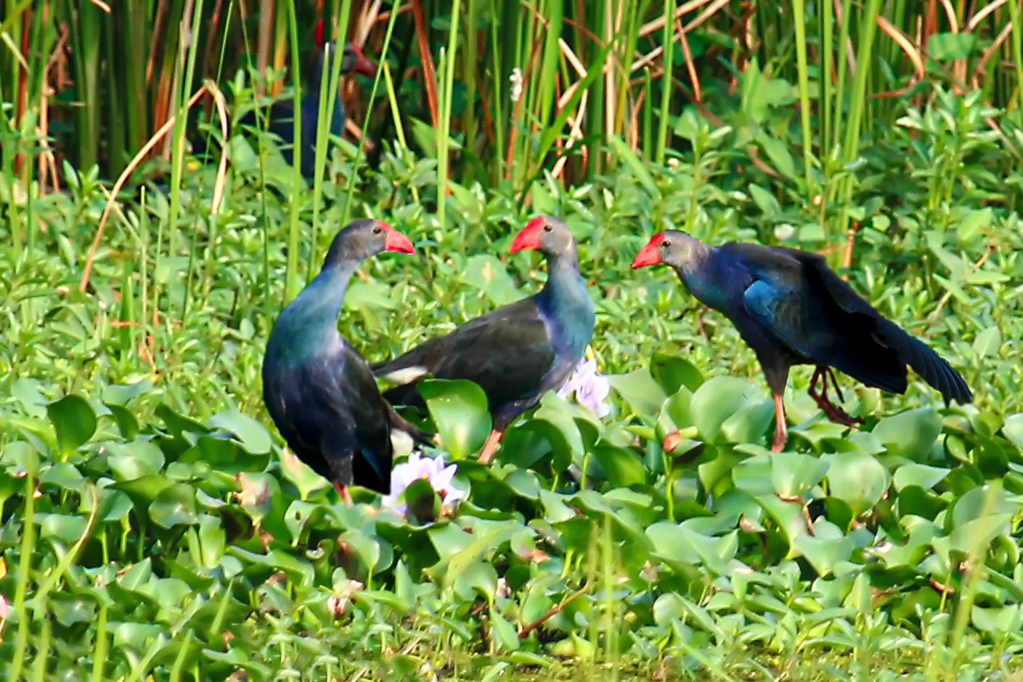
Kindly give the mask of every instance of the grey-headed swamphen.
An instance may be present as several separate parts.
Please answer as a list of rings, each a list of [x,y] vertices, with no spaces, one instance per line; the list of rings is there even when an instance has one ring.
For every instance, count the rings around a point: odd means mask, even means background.
[[[825,415],[834,422],[848,426],[858,421],[828,399],[827,386],[829,377],[841,401],[842,395],[832,368],[840,370],[868,386],[903,395],[907,388],[907,364],[929,384],[941,392],[947,406],[953,399],[963,405],[973,398],[962,376],[932,350],[879,313],[826,265],[822,256],[793,249],[732,242],[714,248],[681,231],[671,230],[655,235],[633,260],[632,268],[663,264],[672,267],[688,290],[699,301],[729,318],[760,361],[775,404],[776,428],[771,450],[777,453],[785,447],[788,431],[782,396],[791,366],[799,364],[816,365],[809,392]],[[817,382],[823,380],[822,388],[818,393]]]
[[[397,358],[371,366],[376,376],[400,385],[383,392],[384,398],[393,404],[422,406],[422,399],[415,388],[419,379],[427,375],[443,379],[468,379],[480,386],[487,396],[493,429],[477,459],[486,465],[493,458],[504,431],[518,416],[537,404],[545,391],[558,389],[572,375],[592,337],[595,323],[594,306],[579,270],[575,241],[567,225],[556,217],[542,216],[532,219],[513,241],[511,253],[531,248],[540,251],[547,260],[549,273],[546,285],[539,293],[500,308],[470,321],[444,336],[430,339]]]
[[[413,245],[406,237],[382,221],[362,218],[347,225],[333,240],[319,274],[279,315],[268,339],[262,369],[264,403],[278,429],[295,455],[320,475],[330,480],[348,504],[352,503],[346,487],[355,484],[383,494],[389,494],[394,432],[403,432],[418,442],[429,443],[424,433],[401,418],[381,396],[369,365],[338,331],[337,323],[349,281],[361,261],[384,251],[414,253]]]

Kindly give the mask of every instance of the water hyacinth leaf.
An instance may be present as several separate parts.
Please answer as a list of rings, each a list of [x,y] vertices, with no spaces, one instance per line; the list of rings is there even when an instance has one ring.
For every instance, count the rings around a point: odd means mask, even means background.
[[[65,462],[57,462],[40,473],[39,480],[40,484],[48,484],[57,486],[67,491],[77,494],[83,490],[83,486],[84,478],[79,470],[72,464]]]
[[[491,522],[486,530],[477,534],[473,540],[461,551],[451,559],[444,576],[443,581],[445,588],[450,587],[454,578],[460,574],[470,565],[489,551],[495,551],[504,543],[508,541],[520,530],[513,525],[501,522]]]
[[[806,497],[810,492],[824,477],[828,470],[828,462],[809,455],[784,452],[769,454],[770,464],[771,482],[775,493],[780,496],[789,498],[798,497]]]
[[[963,494],[953,502],[946,530],[957,527],[990,514],[1012,513],[1018,510],[1018,503],[1017,498],[1006,493],[1001,487],[988,484],[974,488]]]
[[[195,490],[192,486],[182,483],[177,483],[166,487],[158,494],[149,506],[149,515],[153,522],[164,528],[169,529],[177,525],[191,525],[197,523],[195,500]]]
[[[646,483],[647,475],[640,458],[632,451],[603,444],[599,444],[590,449],[590,454],[594,456],[599,463],[608,482],[615,488],[621,488]]]
[[[129,481],[145,476],[158,474],[164,465],[165,459],[162,451],[150,438],[133,440],[127,443],[111,443],[106,446],[111,452],[107,459],[107,463],[116,480],[123,481]]]
[[[693,395],[690,405],[691,417],[701,436],[708,441],[714,440],[720,432],[722,424],[731,416],[760,397],[760,390],[747,381],[728,375],[720,375],[711,378],[702,384]]]
[[[110,412],[123,438],[128,441],[136,438],[140,430],[138,421],[133,412],[121,405],[114,403],[103,403]]]
[[[176,437],[181,438],[185,433],[202,434],[208,433],[208,428],[196,421],[177,412],[165,404],[160,404],[155,411],[156,416],[160,418],[164,423],[168,431]]]
[[[123,384],[109,385],[105,387],[102,392],[102,399],[109,409],[110,405],[125,406],[133,399],[139,396],[150,392],[154,390],[154,384],[147,377],[131,384]]]
[[[719,458],[718,463],[721,468],[731,468],[731,476],[736,488],[754,496],[775,494],[775,487],[773,482],[772,457],[766,453],[743,459],[736,455]],[[704,469],[708,469],[713,463],[701,466],[701,476]]]
[[[646,367],[628,373],[608,375],[608,379],[612,387],[638,416],[652,418],[657,413],[667,396]]]
[[[451,380],[425,379],[418,384],[418,390],[425,400],[440,437],[442,446],[450,453],[453,459],[463,459],[479,451],[482,447],[491,429],[491,418],[488,411],[486,395],[479,386],[469,380]]]
[[[835,525],[826,521],[818,521],[814,527],[815,536],[801,535],[795,538],[795,544],[819,576],[826,577],[833,575],[834,569],[837,564],[849,560],[856,548],[856,541],[851,537],[843,535],[842,531]]]
[[[157,474],[148,474],[132,480],[110,484],[108,488],[125,492],[132,501],[137,512],[143,513],[163,490],[174,484],[165,477]]]
[[[386,566],[380,565],[383,554],[377,540],[358,529],[352,529],[342,534],[339,539],[342,547],[346,552],[349,547],[355,554],[361,563],[371,575],[379,570],[383,570]]]
[[[433,522],[439,516],[441,508],[441,500],[428,480],[420,479],[413,482],[407,486],[402,496],[406,509],[405,514],[411,522],[421,525]]]
[[[86,530],[87,520],[84,516],[50,513],[38,513],[35,518],[39,524],[39,534],[41,538],[54,538],[65,544],[70,544],[78,540]]]
[[[252,454],[265,454],[269,452],[272,441],[271,436],[264,426],[251,417],[235,409],[222,412],[211,417],[208,422],[210,429],[222,429],[235,435],[246,452]]]
[[[520,645],[517,632],[513,624],[497,611],[492,609],[490,619],[492,636],[495,645],[499,650],[514,651],[518,649]]]
[[[198,564],[209,569],[214,569],[219,565],[226,549],[226,534],[220,518],[205,513],[199,520],[199,528],[197,536],[198,542]]]
[[[47,413],[56,433],[58,449],[64,458],[71,454],[88,441],[96,431],[97,421],[95,413],[86,399],[74,394],[70,394],[46,405]]]
[[[491,254],[476,254],[468,259],[461,271],[460,278],[462,282],[476,288],[486,295],[494,305],[502,306],[512,302],[522,297],[521,293],[515,285],[505,266],[498,258]]]
[[[496,598],[498,579],[497,572],[491,564],[482,560],[478,560],[469,565],[461,574],[456,577],[453,583],[454,591],[467,601],[474,601],[474,591],[479,593],[491,604]]]
[[[243,562],[249,564],[245,571],[255,582],[263,582],[273,573],[279,571],[284,572],[293,583],[308,585],[313,584],[315,577],[315,571],[312,565],[305,559],[279,549],[274,549],[264,554],[253,553],[233,545],[228,551]]]
[[[1016,413],[1006,417],[1002,428],[1002,432],[1005,437],[1019,449],[1023,452],[1023,413]]]
[[[934,409],[927,407],[907,411],[882,419],[871,431],[886,447],[890,453],[916,461],[922,460],[933,445],[941,431],[941,418]]]
[[[652,357],[650,367],[650,374],[666,394],[670,396],[678,392],[679,388],[684,386],[691,392],[697,390],[704,380],[703,376],[699,369],[685,358],[660,352],[655,352]]]
[[[946,478],[950,470],[946,468],[936,467],[914,463],[908,463],[896,468],[893,477],[893,484],[896,491],[900,492],[908,486],[918,486],[925,490],[929,490]]]
[[[796,538],[809,534],[804,513],[804,506],[798,502],[784,501],[775,494],[755,496],[755,498],[770,518],[778,528],[788,544],[788,553],[786,558],[790,559],[801,554],[795,543]]]
[[[541,399],[539,407],[533,416],[534,420],[545,421],[549,423],[562,434],[565,442],[573,452],[582,453],[584,446],[581,432],[573,417],[573,413],[578,411],[563,398],[552,392],[547,392]]]
[[[439,524],[429,528],[428,533],[429,538],[442,562],[448,560],[466,549],[473,540],[473,535],[452,524]]]
[[[824,455],[820,459],[828,464],[827,478],[830,495],[847,502],[856,517],[874,506],[888,489],[890,482],[890,476],[887,470],[871,455],[861,452],[847,452]]]
[[[737,443],[749,443],[756,442],[763,437],[774,416],[774,405],[772,400],[758,402],[752,402],[741,407],[721,423],[720,433],[728,442]]]

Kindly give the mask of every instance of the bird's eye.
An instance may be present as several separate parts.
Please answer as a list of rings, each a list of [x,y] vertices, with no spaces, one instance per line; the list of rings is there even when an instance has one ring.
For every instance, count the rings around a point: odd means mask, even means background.
[[[661,242],[661,248],[667,248],[670,246],[671,242],[669,240],[665,240]]]
[[[552,227],[551,225],[547,224],[545,224],[543,228],[543,231],[546,232],[551,232],[553,228]]]
[[[380,234],[384,231],[383,230],[380,226],[376,226],[372,229],[373,234]]]

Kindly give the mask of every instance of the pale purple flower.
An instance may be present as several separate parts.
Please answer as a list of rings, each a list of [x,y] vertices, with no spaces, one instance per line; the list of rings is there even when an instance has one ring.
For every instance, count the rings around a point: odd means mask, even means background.
[[[597,371],[596,361],[584,359],[576,368],[569,380],[557,391],[558,395],[565,398],[574,393],[576,402],[590,409],[601,419],[610,413],[610,406],[607,401],[610,391],[610,383],[608,379]]]
[[[443,508],[454,508],[458,502],[467,497],[467,492],[453,486],[453,479],[457,469],[456,464],[445,465],[442,455],[435,458],[424,457],[419,452],[412,452],[407,461],[393,467],[391,474],[391,493],[381,499],[381,506],[392,510],[404,516],[408,509],[403,496],[406,489],[414,482],[421,479],[427,480],[441,499]]]
[[[10,609],[7,600],[0,594],[0,623],[8,618]]]

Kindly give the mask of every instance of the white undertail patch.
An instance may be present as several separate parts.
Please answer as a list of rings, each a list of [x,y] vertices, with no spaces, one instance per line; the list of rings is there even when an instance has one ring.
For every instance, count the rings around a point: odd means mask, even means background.
[[[392,447],[392,456],[395,458],[405,456],[411,453],[414,447],[415,443],[411,436],[403,430],[396,428],[391,428],[390,432],[390,436]]]
[[[428,369],[420,366],[413,366],[396,370],[387,374],[381,375],[378,378],[397,385],[405,385],[411,383],[428,374]]]

